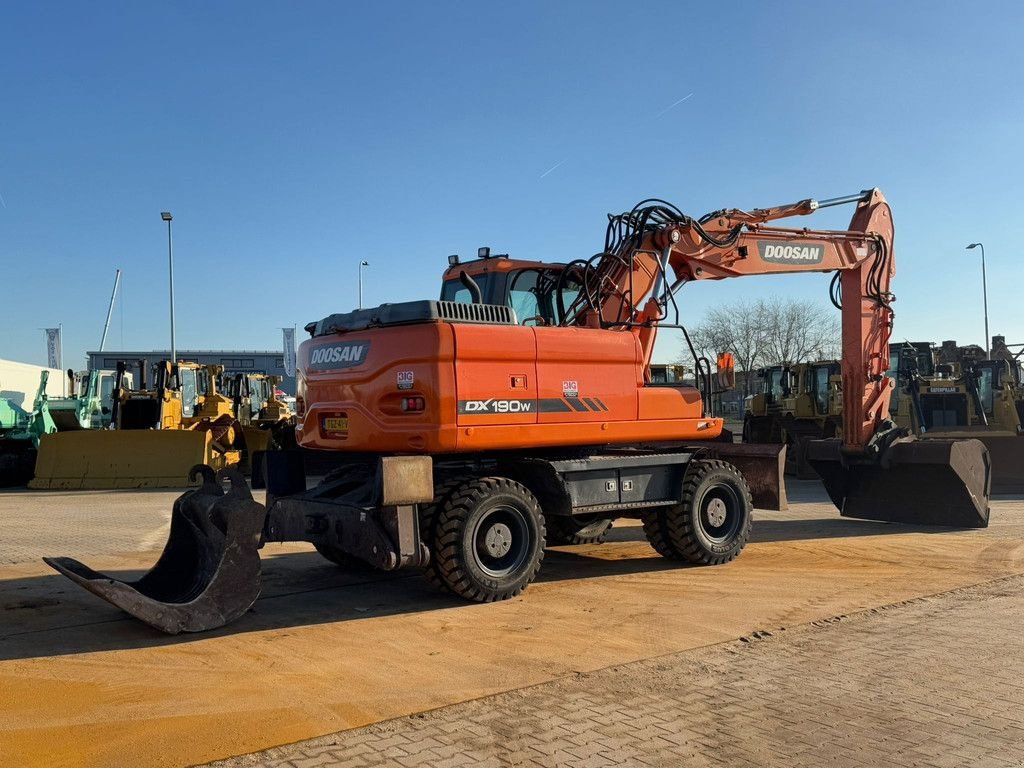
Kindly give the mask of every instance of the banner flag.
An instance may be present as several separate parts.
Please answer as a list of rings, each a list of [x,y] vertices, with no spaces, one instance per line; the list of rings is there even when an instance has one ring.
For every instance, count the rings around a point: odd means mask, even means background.
[[[47,364],[50,369],[59,369],[61,366],[61,328],[45,328],[47,343]]]
[[[290,377],[294,376],[296,371],[295,329],[292,327],[287,328],[282,328],[283,334],[283,351],[284,367],[286,374]]]

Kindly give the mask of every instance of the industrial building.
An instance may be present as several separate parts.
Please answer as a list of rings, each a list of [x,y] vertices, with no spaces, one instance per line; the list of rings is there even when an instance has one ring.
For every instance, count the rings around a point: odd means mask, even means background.
[[[283,352],[279,350],[201,350],[179,349],[176,354],[178,360],[207,364],[222,365],[227,373],[262,373],[281,377],[280,389],[293,396],[296,390],[295,377],[285,374]],[[108,350],[103,352],[91,351],[87,352],[89,369],[114,369],[118,361],[133,364],[140,359],[146,359],[152,364],[165,359],[170,359],[170,352],[166,350],[136,351]]]
[[[14,405],[25,410],[31,410],[35,396],[39,388],[41,371],[49,371],[46,392],[49,397],[54,398],[67,396],[67,378],[62,370],[4,359],[0,359],[0,397],[9,401]]]

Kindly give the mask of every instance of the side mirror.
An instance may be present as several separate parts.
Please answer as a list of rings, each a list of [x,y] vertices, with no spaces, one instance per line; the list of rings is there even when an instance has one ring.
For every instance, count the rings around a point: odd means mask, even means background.
[[[717,388],[721,391],[728,391],[734,389],[736,385],[735,364],[735,359],[733,354],[728,352],[720,352],[717,357]]]

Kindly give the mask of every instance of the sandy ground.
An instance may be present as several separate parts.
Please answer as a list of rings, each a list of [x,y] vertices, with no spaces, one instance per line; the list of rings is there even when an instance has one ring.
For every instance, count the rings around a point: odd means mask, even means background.
[[[34,545],[41,554],[78,555],[100,549],[88,564],[108,571],[146,568],[155,558],[170,509],[164,494],[117,494],[130,534],[110,538],[108,514],[89,522],[89,505],[110,502],[101,496],[46,505],[47,530],[59,531],[69,516],[85,542],[79,549],[57,550],[25,540],[16,531],[33,530],[36,542],[46,539],[24,494],[0,494],[0,512],[10,544],[0,548],[24,553],[0,570],[0,752],[6,765],[182,765],[222,758],[597,669],[728,640],[761,629],[772,630],[1024,572],[1024,502],[995,501],[989,530],[963,532],[907,528],[839,518],[815,484],[795,483],[790,513],[757,513],[754,539],[737,562],[718,568],[676,567],[655,555],[636,526],[618,527],[607,545],[549,550],[539,581],[518,599],[493,605],[470,605],[433,593],[415,574],[383,575],[339,570],[304,546],[268,546],[264,551],[264,593],[253,611],[229,627],[206,635],[172,638],[151,631],[27,557]],[[150,550],[129,554],[128,539]]]

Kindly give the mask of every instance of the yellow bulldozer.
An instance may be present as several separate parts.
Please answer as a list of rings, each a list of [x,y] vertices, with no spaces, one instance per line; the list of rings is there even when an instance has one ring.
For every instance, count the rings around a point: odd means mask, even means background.
[[[152,388],[146,385],[147,364],[140,360],[138,390],[126,385],[126,364],[118,364],[110,429],[60,432],[45,436],[40,442],[34,478],[28,486],[38,489],[98,489],[184,486],[195,482],[189,475],[190,468],[200,463],[220,468],[240,464],[246,451],[245,434],[236,415],[232,398],[218,391],[217,382],[222,367],[164,360],[154,367]]]
[[[816,478],[817,474],[807,460],[807,445],[809,441],[842,436],[842,392],[840,362],[833,360],[822,360],[813,362],[773,365],[760,370],[761,390],[749,399],[744,417],[743,443],[782,443],[787,445],[786,458],[786,472],[801,478]]]

